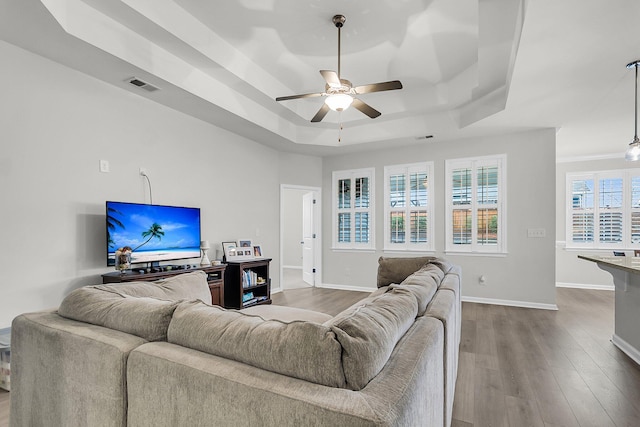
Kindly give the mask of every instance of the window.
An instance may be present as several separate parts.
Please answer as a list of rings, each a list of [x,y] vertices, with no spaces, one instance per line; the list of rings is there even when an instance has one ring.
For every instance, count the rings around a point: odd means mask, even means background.
[[[640,243],[640,169],[630,170],[606,171],[583,173],[567,173],[567,247],[584,248],[610,249],[615,248],[621,249]]]
[[[385,237],[384,250],[419,251],[433,251],[433,220],[432,197],[433,179],[432,174],[433,162],[416,164],[391,166],[385,167]]]
[[[333,172],[334,230],[334,236],[333,245],[335,249],[374,249],[373,197],[374,191],[373,182],[374,168]]]
[[[506,253],[506,155],[499,155],[479,158],[447,160],[446,165],[447,216],[446,221],[447,232],[446,241],[446,250],[453,252]]]

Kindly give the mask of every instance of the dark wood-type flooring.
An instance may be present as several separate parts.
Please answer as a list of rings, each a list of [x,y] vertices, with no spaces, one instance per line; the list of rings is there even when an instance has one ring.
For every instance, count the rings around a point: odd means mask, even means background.
[[[558,311],[552,311],[463,303],[462,339],[454,408],[454,427],[483,426],[636,426],[640,426],[640,367],[612,344],[614,292],[557,288]]]
[[[463,303],[462,339],[454,408],[453,427],[507,426],[512,427],[545,426],[618,426],[640,427],[640,367],[611,344],[610,339],[613,332],[613,292],[558,288],[557,296],[558,311],[539,310],[467,303]],[[274,304],[311,309],[334,315],[367,295],[361,292],[341,291],[317,288],[290,290],[272,295]],[[0,390],[0,427],[8,426],[9,404],[10,393]]]

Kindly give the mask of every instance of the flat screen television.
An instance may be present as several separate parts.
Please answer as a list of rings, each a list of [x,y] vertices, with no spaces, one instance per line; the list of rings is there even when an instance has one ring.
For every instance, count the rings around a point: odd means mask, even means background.
[[[143,204],[106,201],[107,266],[115,266],[115,253],[118,248],[128,247],[132,249],[131,264],[148,263],[155,266],[161,262],[200,257],[201,224],[199,208]]]

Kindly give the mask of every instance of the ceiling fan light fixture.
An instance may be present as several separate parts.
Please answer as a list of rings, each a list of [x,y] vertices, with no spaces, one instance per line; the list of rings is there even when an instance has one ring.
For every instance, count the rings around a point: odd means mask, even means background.
[[[350,95],[338,93],[339,94],[334,94],[330,95],[326,98],[325,103],[331,110],[340,112],[347,109],[352,103],[354,99]]]

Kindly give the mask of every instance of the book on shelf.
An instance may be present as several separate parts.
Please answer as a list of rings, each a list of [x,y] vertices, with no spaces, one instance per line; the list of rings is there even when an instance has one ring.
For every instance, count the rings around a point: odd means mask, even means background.
[[[258,298],[256,298],[254,297],[249,300],[245,301],[243,301],[243,306],[245,306],[253,304],[257,302],[258,302]]]
[[[258,280],[263,278],[259,278],[256,272],[252,270],[243,270],[243,287],[246,288],[255,286],[259,284],[260,284]]]

